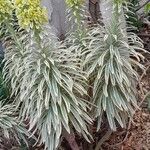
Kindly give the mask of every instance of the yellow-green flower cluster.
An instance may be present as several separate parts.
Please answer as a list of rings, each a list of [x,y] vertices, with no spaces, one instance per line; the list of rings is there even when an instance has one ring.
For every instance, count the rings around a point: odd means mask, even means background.
[[[79,6],[83,4],[85,0],[66,0],[67,5],[70,7],[75,7]]]
[[[14,8],[12,2],[9,0],[0,0],[0,22],[1,24],[4,20],[9,18],[12,14]]]
[[[45,8],[41,7],[40,0],[14,0],[14,4],[16,9],[16,13],[18,20],[20,26],[25,29],[30,28],[34,28],[39,29],[44,23],[48,21],[47,12]]]

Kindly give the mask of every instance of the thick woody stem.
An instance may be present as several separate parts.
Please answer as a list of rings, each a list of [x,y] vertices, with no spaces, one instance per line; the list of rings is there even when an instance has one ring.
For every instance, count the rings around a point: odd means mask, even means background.
[[[97,23],[98,19],[100,19],[100,11],[99,4],[99,0],[89,0],[89,11],[92,18],[93,19],[93,23]]]
[[[70,133],[70,135],[65,129],[63,132],[63,135],[67,141],[69,145],[72,150],[79,150],[79,147],[75,139],[75,137],[74,133]]]

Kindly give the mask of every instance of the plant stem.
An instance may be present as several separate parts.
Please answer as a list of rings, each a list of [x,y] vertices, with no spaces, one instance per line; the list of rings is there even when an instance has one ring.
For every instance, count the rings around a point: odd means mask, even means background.
[[[79,150],[79,147],[75,139],[75,135],[72,133],[69,134],[65,129],[63,132],[63,135],[69,144],[70,148],[73,150]]]
[[[101,147],[104,142],[109,139],[110,135],[112,134],[112,130],[110,128],[106,133],[99,141],[95,149],[96,150],[100,150]]]

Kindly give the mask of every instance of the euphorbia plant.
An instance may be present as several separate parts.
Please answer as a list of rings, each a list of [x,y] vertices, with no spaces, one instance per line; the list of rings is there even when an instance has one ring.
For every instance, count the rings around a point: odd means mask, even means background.
[[[127,32],[127,30],[122,28],[121,23],[120,16],[122,12],[123,2],[121,1],[114,1],[113,13],[113,17],[109,25],[107,25],[104,27],[99,26],[99,25],[89,32],[88,37],[87,43],[89,43],[88,48],[91,52],[87,56],[85,61],[85,65],[88,66],[87,69],[88,75],[93,81],[93,95],[92,102],[98,107],[93,107],[91,114],[96,118],[98,118],[98,130],[99,130],[103,115],[106,114],[110,126],[112,130],[116,130],[116,120],[121,127],[125,127],[127,122],[128,117],[132,117],[134,113],[134,108],[137,107],[136,92],[135,81],[139,80],[138,79],[138,74],[134,69],[135,65],[142,67],[142,65],[138,62],[144,57],[136,50],[144,51],[142,41],[133,33]],[[132,58],[129,57],[132,56]]]
[[[25,1],[15,1],[13,5],[16,17],[17,17],[19,26],[17,30],[13,30],[13,32],[9,32],[10,36],[17,36],[16,40],[11,39],[11,45],[6,45],[4,75],[7,81],[11,83],[12,92],[12,96],[15,96],[15,103],[20,109],[20,118],[23,120],[29,119],[29,131],[32,131],[33,134],[37,132],[39,136],[40,144],[44,143],[46,148],[50,150],[56,149],[59,143],[60,137],[63,129],[70,133],[71,128],[73,128],[80,133],[88,140],[88,136],[90,137],[87,127],[87,122],[89,125],[92,121],[90,117],[87,114],[86,110],[88,106],[85,101],[83,101],[81,96],[85,95],[86,91],[82,85],[85,79],[83,74],[80,72],[78,66],[80,61],[76,57],[75,53],[71,51],[63,44],[57,40],[57,38],[52,35],[49,26],[45,24],[46,17],[45,13],[45,9],[40,6],[40,0],[33,1],[29,0],[28,1],[24,0]]]
[[[18,111],[14,108],[16,107],[15,105],[10,103],[9,100],[11,101],[14,99],[9,97],[11,96],[9,95],[4,95],[3,85],[4,85],[3,77],[1,75],[1,92],[0,109],[0,123],[1,139],[3,135],[7,140],[10,137],[16,139],[19,144],[20,144],[21,140],[22,140],[27,143],[26,138],[27,137],[31,135],[27,132],[27,130],[22,122],[21,124],[20,121],[18,117]],[[1,28],[0,33],[1,38],[2,36],[3,44],[8,46],[6,50],[10,50],[14,47],[13,43],[15,40],[15,44],[19,47],[19,45],[18,40],[12,25],[10,22],[11,18],[12,19],[14,7],[11,1],[7,0],[4,1],[2,0],[0,2],[0,24]],[[6,62],[8,63],[12,63],[14,59],[10,59]],[[14,52],[12,52],[13,56],[10,58],[14,58]],[[5,63],[4,67],[7,71],[7,68]],[[12,69],[11,72],[14,69],[10,67]],[[6,93],[9,94],[9,93],[10,92]],[[6,51],[7,54],[9,55]],[[6,99],[7,97],[7,101]]]

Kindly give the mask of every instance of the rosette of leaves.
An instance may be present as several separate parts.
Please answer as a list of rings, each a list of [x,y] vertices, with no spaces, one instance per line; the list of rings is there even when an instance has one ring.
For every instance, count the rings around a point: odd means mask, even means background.
[[[33,40],[30,46],[32,48],[29,52],[24,62],[25,68],[25,72],[21,84],[20,91],[18,99],[18,105],[22,104],[21,105],[21,116],[26,118],[30,118],[30,130],[36,127],[33,133],[37,131],[39,132],[39,139],[41,136],[41,143],[44,142],[47,148],[51,150],[57,147],[59,143],[59,139],[62,132],[62,128],[65,128],[69,133],[72,126],[79,132],[88,139],[86,135],[89,135],[86,124],[92,121],[86,113],[87,104],[83,101],[80,96],[86,94],[84,87],[79,83],[82,83],[84,78],[83,75],[78,72],[78,64],[74,54],[67,49],[56,40],[53,39],[51,34],[45,34],[49,32],[46,30],[40,34],[40,44]],[[15,88],[15,82],[14,85]]]
[[[34,132],[39,132],[40,143],[44,142],[46,147],[50,150],[54,149],[58,146],[60,137],[63,129],[65,129],[69,134],[72,127],[78,132],[82,134],[87,140],[90,135],[87,129],[87,124],[92,123],[90,117],[86,114],[87,104],[80,98],[87,93],[81,83],[84,83],[84,75],[78,71],[78,61],[73,53],[58,41],[53,39],[53,37],[49,31],[45,28],[39,35],[41,43],[33,40],[31,46],[32,48],[24,62],[25,66],[25,73],[21,85],[19,98],[17,102],[21,104],[21,111],[20,115],[24,118],[30,118],[30,130],[34,129]]]
[[[144,51],[142,41],[134,33],[130,33],[124,34],[124,30],[120,29],[120,24],[114,19],[109,27],[104,27],[98,26],[89,32],[88,38],[87,42],[89,43],[88,48],[90,52],[87,56],[85,62],[89,78],[93,81],[93,96],[92,101],[97,108],[93,107],[92,115],[94,111],[94,117],[98,119],[98,128],[99,130],[102,119],[102,115],[106,114],[111,129],[116,130],[116,122],[118,122],[121,127],[126,127],[126,120],[129,116],[131,117],[134,113],[134,108],[137,107],[136,94],[136,88],[135,83],[138,79],[138,75],[135,69],[134,69],[136,65],[142,67],[142,66],[139,62],[143,57],[140,53],[140,51]]]
[[[22,141],[28,145],[27,139],[28,135],[29,137],[30,135],[26,128],[24,124],[19,122],[17,115],[17,113],[15,107],[17,106],[10,104],[6,104],[4,105],[1,100],[0,105],[0,132],[1,130],[0,136],[1,138],[4,137],[7,139],[11,139],[10,138],[14,140],[15,139],[19,145]],[[2,139],[0,142],[1,143]]]

